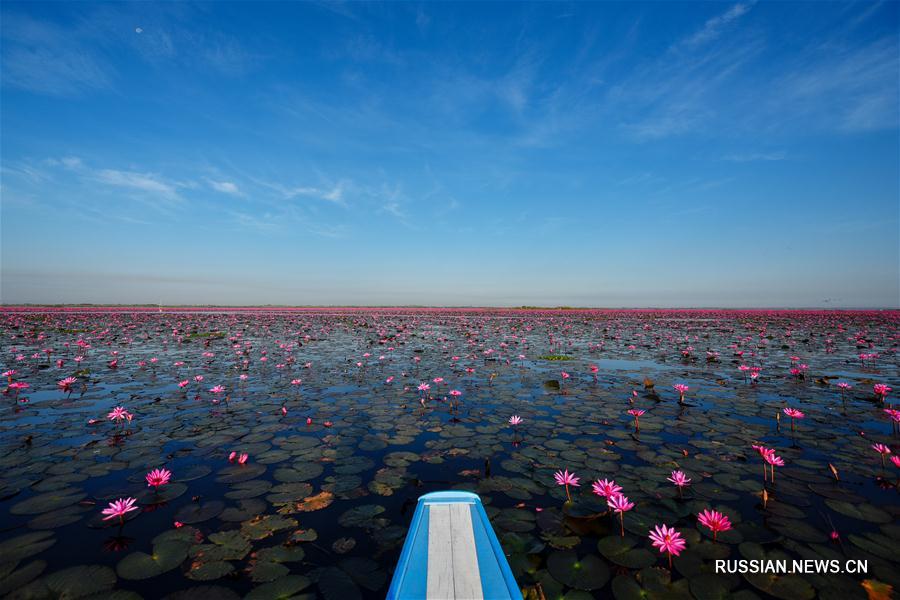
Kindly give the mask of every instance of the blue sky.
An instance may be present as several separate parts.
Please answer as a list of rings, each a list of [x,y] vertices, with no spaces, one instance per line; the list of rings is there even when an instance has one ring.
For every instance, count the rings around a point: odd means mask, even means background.
[[[900,300],[900,152],[898,148],[900,4],[896,3],[390,3],[1,3],[2,259],[0,301],[15,302],[211,303],[652,306],[810,306],[897,307]]]

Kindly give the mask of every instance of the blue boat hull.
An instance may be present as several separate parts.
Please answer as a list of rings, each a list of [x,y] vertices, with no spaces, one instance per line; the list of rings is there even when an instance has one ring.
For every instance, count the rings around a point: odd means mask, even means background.
[[[391,600],[506,600],[523,598],[478,495],[470,492],[446,491],[423,495],[419,499],[387,597]]]

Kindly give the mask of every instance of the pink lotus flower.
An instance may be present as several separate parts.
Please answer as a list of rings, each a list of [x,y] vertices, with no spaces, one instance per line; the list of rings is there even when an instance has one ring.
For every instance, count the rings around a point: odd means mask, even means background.
[[[707,509],[702,511],[698,515],[698,521],[713,532],[714,542],[717,541],[717,533],[721,531],[726,531],[732,529],[732,525],[729,518],[725,515],[717,511]]]
[[[679,403],[683,403],[685,395],[689,389],[689,386],[685,384],[676,384],[672,386],[679,394]]]
[[[803,419],[806,415],[801,411],[794,408],[787,407],[783,409],[783,413],[788,416],[791,420],[791,431],[793,432],[795,429],[795,419]]]
[[[517,415],[514,415],[509,418],[509,424],[514,427],[515,427],[519,425],[524,421],[521,417]]]
[[[607,497],[607,504],[614,513],[618,513],[620,518],[620,533],[621,537],[624,537],[624,512],[629,511],[635,506],[627,497],[620,493],[616,493]]]
[[[68,390],[78,381],[77,378],[69,376],[57,382],[57,386],[64,390]]]
[[[228,458],[229,462],[236,462],[242,465],[246,463],[249,457],[247,453],[237,453],[236,451],[232,451]]]
[[[772,481],[774,484],[775,472],[774,466],[784,466],[784,461],[782,458],[775,455],[775,450],[773,449],[766,448],[762,446],[753,445],[752,447],[757,450],[757,451],[764,460],[763,467],[764,465],[764,481],[767,481],[767,470],[766,465],[768,464],[771,468]]]
[[[892,452],[890,448],[886,445],[881,443],[876,443],[872,445],[871,444],[871,448],[880,454],[882,469],[885,465],[885,460],[886,456]]]
[[[878,396],[881,400],[883,402],[888,394],[893,389],[885,384],[876,384],[873,386],[873,390],[876,396]]]
[[[649,533],[649,538],[651,539],[653,547],[657,548],[660,553],[667,553],[669,560],[669,568],[672,569],[672,556],[679,556],[682,551],[686,548],[686,542],[683,538],[680,533],[664,524],[655,526]]]
[[[630,409],[626,412],[634,417],[634,421],[635,431],[639,431],[639,417],[646,413],[641,409]]]
[[[145,478],[149,487],[155,487],[157,491],[160,486],[168,484],[171,478],[171,472],[166,469],[155,469],[146,474]]]
[[[224,386],[220,385],[217,385],[209,389],[209,392],[215,394],[220,394],[224,392],[225,390]]]
[[[618,485],[612,480],[605,479],[596,481],[592,485],[593,493],[597,495],[608,499],[611,496],[617,494],[622,491],[622,487]]]
[[[122,524],[124,521],[124,516],[128,513],[139,509],[135,504],[138,500],[128,497],[130,498],[121,498],[109,503],[108,507],[102,510],[102,514],[106,515],[103,520],[109,520],[118,517]]]
[[[115,423],[120,423],[126,419],[128,414],[125,408],[121,406],[116,406],[107,416],[108,419],[117,422]]]
[[[183,389],[184,388],[188,385],[189,385],[189,380],[183,380],[178,383],[178,387]]]
[[[554,475],[557,485],[565,486],[568,501],[571,502],[571,497],[569,491],[569,485],[576,487],[580,487],[579,478],[574,473],[570,473],[566,470],[564,471],[557,471]]]
[[[671,476],[667,479],[677,486],[679,493],[679,497],[682,497],[682,489],[690,484],[691,480],[685,473],[679,470],[674,470],[676,471],[672,471]]]

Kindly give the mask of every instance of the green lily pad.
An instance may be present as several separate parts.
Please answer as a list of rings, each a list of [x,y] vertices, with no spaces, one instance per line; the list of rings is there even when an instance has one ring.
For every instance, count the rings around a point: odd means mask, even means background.
[[[194,524],[206,521],[216,517],[224,510],[225,506],[224,502],[215,500],[189,504],[176,511],[174,519],[185,524]]]
[[[115,584],[117,579],[114,571],[108,567],[96,565],[86,565],[67,568],[44,577],[40,580],[57,598],[78,598],[92,594],[111,590]]]
[[[380,527],[387,523],[386,520],[377,520],[376,516],[385,512],[385,507],[378,505],[362,505],[364,506],[355,507],[341,514],[338,519],[338,523],[345,527]]]
[[[311,585],[311,580],[305,576],[297,575],[288,575],[275,581],[258,586],[254,588],[245,596],[244,600],[288,600],[293,597],[299,592],[307,588]]]
[[[318,580],[318,588],[325,600],[361,600],[362,596],[360,589],[353,580],[350,575],[341,569],[334,567],[328,567],[319,571]]]
[[[559,551],[551,554],[547,561],[547,569],[556,580],[570,587],[588,591],[598,589],[604,586],[610,578],[610,571],[604,562],[597,555],[588,555],[580,559],[574,551]]]
[[[175,592],[164,597],[163,600],[240,600],[240,596],[231,590],[225,587],[219,586],[202,585]]]
[[[49,492],[37,495],[17,503],[9,509],[10,513],[16,515],[28,515],[45,513],[73,505],[88,496],[83,490],[74,488],[66,488],[66,489]]]
[[[340,560],[339,567],[351,576],[355,583],[362,587],[371,591],[376,591],[382,588],[385,584],[387,580],[387,573],[380,568],[378,564],[374,560],[363,557],[352,557]]]
[[[890,523],[892,520],[891,516],[883,510],[869,504],[855,504],[845,501],[830,499],[826,499],[825,502],[827,506],[839,513],[859,520],[876,523]]]
[[[266,515],[243,522],[241,526],[241,533],[243,536],[253,540],[259,540],[271,536],[274,532],[295,527],[299,524],[295,519],[278,515]]]
[[[152,554],[147,554],[143,552],[135,552],[122,559],[116,567],[116,571],[121,579],[138,580],[151,578],[176,568],[187,558],[187,545],[181,542],[171,541],[154,545]]]
[[[212,561],[208,562],[198,561],[191,565],[185,576],[191,579],[201,581],[205,581],[217,579],[234,571],[234,567],[230,562],[222,561]]]
[[[45,561],[41,560],[34,560],[20,567],[16,568],[17,562],[5,563],[11,566],[11,571],[3,574],[0,578],[0,595],[5,595],[10,592],[23,587],[28,584],[42,574],[47,565]]]
[[[653,565],[657,559],[650,551],[643,547],[636,547],[640,541],[631,536],[622,537],[613,535],[602,538],[598,543],[598,550],[603,556],[612,562],[621,566],[632,569],[638,569]]]
[[[52,531],[39,531],[21,535],[7,540],[0,544],[0,555],[5,562],[18,561],[39,553],[56,543],[55,539]]]
[[[258,560],[251,564],[249,570],[252,581],[257,583],[270,582],[285,576],[289,573],[289,569],[282,564],[268,561],[260,561]]]

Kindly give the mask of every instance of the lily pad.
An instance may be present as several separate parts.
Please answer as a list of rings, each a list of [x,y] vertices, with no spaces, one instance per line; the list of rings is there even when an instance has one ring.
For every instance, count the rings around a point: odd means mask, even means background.
[[[588,591],[602,588],[610,578],[610,571],[604,562],[597,555],[588,555],[580,559],[574,551],[559,551],[551,554],[547,561],[547,569],[556,580],[570,587]]]
[[[116,567],[117,574],[123,579],[138,580],[151,578],[176,568],[187,558],[187,545],[180,542],[171,541],[154,545],[152,555],[141,552],[132,553],[121,560]]]
[[[311,585],[310,579],[304,576],[298,575],[288,575],[273,582],[261,585],[254,588],[245,596],[244,600],[287,600],[293,597],[299,592],[307,588]]]

